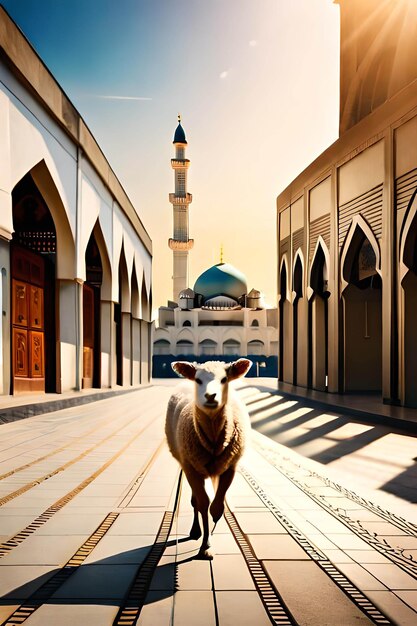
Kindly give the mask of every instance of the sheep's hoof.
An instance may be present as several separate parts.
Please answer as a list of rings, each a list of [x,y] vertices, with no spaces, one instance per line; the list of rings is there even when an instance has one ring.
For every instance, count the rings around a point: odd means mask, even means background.
[[[224,505],[222,502],[218,503],[217,504],[214,500],[210,507],[210,513],[215,524],[219,521],[222,516],[224,512]]]
[[[190,531],[189,536],[190,539],[192,540],[196,540],[200,538],[202,534],[200,527],[195,527],[193,526]]]
[[[213,555],[211,551],[208,549],[200,549],[200,550],[195,557],[196,560],[211,560],[213,559]]]

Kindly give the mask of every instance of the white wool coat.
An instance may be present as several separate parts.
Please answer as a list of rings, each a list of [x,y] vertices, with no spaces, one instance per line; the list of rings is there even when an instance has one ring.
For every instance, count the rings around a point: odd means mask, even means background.
[[[190,464],[202,477],[218,476],[224,472],[232,465],[236,464],[242,455],[250,435],[250,422],[247,410],[245,406],[229,386],[228,399],[226,404],[213,419],[195,405],[194,398],[193,384],[185,383],[172,395],[168,403],[165,428],[166,435],[170,451],[184,469]]]

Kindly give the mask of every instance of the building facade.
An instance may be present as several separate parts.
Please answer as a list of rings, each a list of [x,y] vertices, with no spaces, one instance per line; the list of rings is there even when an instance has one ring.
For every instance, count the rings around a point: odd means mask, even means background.
[[[0,267],[1,274],[0,295],[2,322],[0,337],[0,394],[56,392],[92,387],[106,388],[118,385],[128,386],[148,382],[150,374],[152,244],[137,213],[83,120],[36,53],[4,10],[0,8]]]
[[[417,329],[415,321],[417,298],[417,146],[417,6],[414,2],[339,0],[341,25],[340,118],[340,138],[313,162],[278,196],[279,328],[279,379],[288,383],[337,393],[368,392],[380,394],[381,401],[417,407]]]

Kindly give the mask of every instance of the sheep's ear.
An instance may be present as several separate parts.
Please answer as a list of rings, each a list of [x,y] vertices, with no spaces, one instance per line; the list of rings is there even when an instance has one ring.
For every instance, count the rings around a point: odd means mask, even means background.
[[[236,361],[231,363],[226,369],[229,382],[230,381],[242,377],[248,372],[252,365],[252,361],[248,359],[242,358]]]
[[[191,363],[183,361],[172,362],[171,365],[172,369],[180,376],[192,380],[194,380],[196,372],[196,368]]]

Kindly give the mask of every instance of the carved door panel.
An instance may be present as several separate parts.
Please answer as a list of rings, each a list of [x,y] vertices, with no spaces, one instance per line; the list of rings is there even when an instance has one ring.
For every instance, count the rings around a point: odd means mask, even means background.
[[[43,296],[43,288],[31,285],[30,288],[30,307],[29,305],[30,317],[29,322],[31,328],[41,329],[43,326],[44,315]]]
[[[91,388],[93,384],[94,366],[94,289],[85,283],[83,286],[83,388]]]
[[[13,314],[13,324],[25,327],[28,325],[28,284],[21,281],[13,280],[12,283],[13,296],[12,294]]]
[[[45,387],[44,304],[44,262],[42,258],[24,249],[14,248],[12,258],[12,356],[13,378],[13,392],[44,391]]]
[[[27,338],[27,330],[18,328],[13,328],[13,364],[14,376],[21,377],[28,377],[29,371],[29,350]]]
[[[29,332],[30,350],[30,374],[31,378],[44,378],[44,336],[43,332],[31,331]]]

